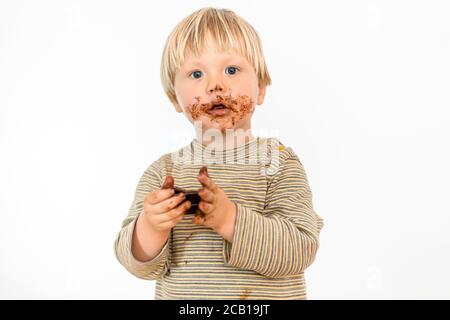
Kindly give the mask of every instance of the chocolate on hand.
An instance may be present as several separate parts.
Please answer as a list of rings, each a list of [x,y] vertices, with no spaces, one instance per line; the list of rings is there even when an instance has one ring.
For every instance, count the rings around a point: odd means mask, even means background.
[[[161,188],[162,189],[169,189],[174,187],[174,179],[171,175],[165,177],[165,180]]]

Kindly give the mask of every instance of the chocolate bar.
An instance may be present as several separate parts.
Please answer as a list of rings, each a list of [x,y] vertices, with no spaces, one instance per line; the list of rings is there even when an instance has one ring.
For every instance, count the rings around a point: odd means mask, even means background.
[[[189,209],[187,209],[186,214],[195,214],[198,208],[199,203],[201,199],[199,195],[198,196],[198,191],[188,191],[184,189],[176,187],[174,187],[175,192],[175,196],[176,195],[182,192],[186,195],[184,202],[185,201],[190,201],[191,205]]]

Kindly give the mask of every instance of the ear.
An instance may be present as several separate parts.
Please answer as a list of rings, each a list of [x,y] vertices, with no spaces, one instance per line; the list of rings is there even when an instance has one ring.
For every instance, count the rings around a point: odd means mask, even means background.
[[[257,99],[257,105],[259,105],[263,104],[264,99],[266,91],[266,87],[268,86],[265,85],[263,85],[259,87],[259,91]]]

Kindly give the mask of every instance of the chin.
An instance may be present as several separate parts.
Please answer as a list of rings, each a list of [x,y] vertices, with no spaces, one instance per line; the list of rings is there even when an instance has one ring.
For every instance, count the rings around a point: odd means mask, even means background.
[[[234,126],[230,123],[222,123],[224,124],[219,123],[215,123],[208,122],[204,124],[203,129],[204,130],[210,130],[208,129],[214,130],[218,130],[222,132],[222,133],[226,133],[226,130],[232,130],[236,129],[236,125]]]
[[[218,130],[222,132],[222,133],[226,133],[226,130],[235,130],[249,126],[245,124],[250,121],[248,116],[246,117],[239,117],[234,114],[229,116],[223,117],[212,117],[205,115],[200,116],[198,119],[192,121],[195,127],[201,127],[204,132],[209,129],[214,130]]]

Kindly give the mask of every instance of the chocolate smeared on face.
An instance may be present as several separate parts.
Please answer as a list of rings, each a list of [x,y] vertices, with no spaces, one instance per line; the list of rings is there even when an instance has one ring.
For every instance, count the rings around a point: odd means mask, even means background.
[[[217,122],[221,118],[230,117],[234,127],[236,121],[240,120],[246,115],[252,111],[253,105],[252,99],[246,95],[238,96],[235,100],[231,95],[225,96],[217,96],[217,98],[214,102],[204,103],[200,103],[200,97],[195,97],[197,102],[188,106],[188,110],[190,110],[191,115],[194,120],[196,120],[203,115],[208,116],[212,120]],[[217,104],[221,104],[225,107],[230,110],[230,114],[224,116],[211,114],[209,111]]]

